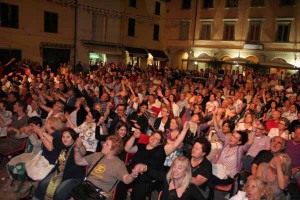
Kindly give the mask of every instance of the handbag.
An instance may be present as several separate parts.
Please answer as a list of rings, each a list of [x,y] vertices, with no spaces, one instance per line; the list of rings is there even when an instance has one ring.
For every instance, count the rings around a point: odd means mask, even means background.
[[[51,165],[47,159],[43,156],[42,155],[42,149],[34,158],[25,164],[25,166],[27,174],[32,180],[37,181],[43,180],[52,170],[54,167],[54,165]]]
[[[85,180],[74,188],[73,190],[72,197],[76,200],[106,200],[107,197],[103,194],[102,195],[103,190],[102,189],[97,187],[92,183],[89,181]]]
[[[99,188],[89,181],[87,180],[86,179],[92,171],[102,159],[105,156],[103,155],[94,165],[89,171],[86,176],[84,181],[82,182],[73,189],[72,193],[72,197],[76,200],[106,200],[107,198],[107,193],[105,192],[100,188]],[[114,187],[117,183],[118,181],[115,182],[115,183],[109,191],[110,192]]]

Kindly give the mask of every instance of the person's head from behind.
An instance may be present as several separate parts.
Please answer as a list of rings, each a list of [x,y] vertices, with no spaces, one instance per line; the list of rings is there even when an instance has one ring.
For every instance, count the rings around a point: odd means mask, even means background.
[[[249,176],[247,181],[243,189],[246,193],[246,198],[247,196],[248,200],[259,200],[263,198],[267,199],[265,200],[269,200],[273,199],[273,192],[271,188],[268,184],[258,177],[253,176]]]
[[[186,188],[187,188],[190,182],[191,176],[191,165],[189,159],[183,156],[180,156],[173,160],[173,161],[169,171],[168,170],[167,177],[167,181],[169,182],[173,180],[181,180],[181,182],[180,186]]]
[[[116,135],[122,138],[129,136],[128,125],[128,124],[122,121],[121,121],[117,123],[115,131],[115,135]]]
[[[36,116],[32,116],[34,117],[30,117],[27,122],[27,124],[30,126],[28,127],[35,125],[39,127],[42,127],[43,123],[41,118]]]
[[[45,125],[46,126],[44,126],[47,132],[50,133],[54,132],[55,131],[59,131],[64,127],[64,123],[62,121],[59,117],[50,117],[46,120]]]
[[[231,137],[230,136],[229,145],[232,146],[241,146],[247,143],[248,141],[248,133],[244,131],[234,131]]]
[[[211,143],[205,138],[201,137],[196,140],[194,144],[191,152],[191,156],[197,159],[205,157],[210,153],[211,149]]]
[[[108,137],[107,138],[104,144],[103,144],[101,152],[105,155],[119,155],[122,151],[124,147],[124,145],[121,137],[114,135],[112,135]]]
[[[78,134],[71,128],[66,128],[65,130],[64,128],[62,135],[61,134],[62,140],[62,144],[63,142],[64,146],[68,147],[72,146],[78,137]]]

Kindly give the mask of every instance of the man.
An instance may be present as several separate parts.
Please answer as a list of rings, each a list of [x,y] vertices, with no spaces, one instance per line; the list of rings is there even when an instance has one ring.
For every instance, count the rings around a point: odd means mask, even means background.
[[[266,131],[269,132],[271,128],[278,128],[279,120],[279,119],[281,115],[280,111],[277,110],[273,112],[272,115],[272,119],[267,120],[266,123]]]
[[[270,148],[270,150],[264,150],[260,151],[256,157],[254,159],[251,166],[251,172],[252,174],[256,174],[257,169],[259,165],[260,164],[264,162],[267,163],[273,158],[275,154],[282,152],[284,149],[286,144],[286,140],[283,138],[279,136],[276,136],[271,139]]]
[[[283,113],[282,116],[283,117],[287,118],[291,123],[292,121],[297,119],[297,114],[298,114],[297,110],[297,106],[296,104],[292,104],[291,106],[290,104],[289,110]]]
[[[296,126],[298,127],[295,127],[294,138],[291,140],[287,141],[285,152],[287,154],[290,156],[292,163],[292,174],[293,178],[297,181],[298,188],[300,189],[300,126]]]
[[[251,146],[247,152],[245,156],[242,157],[243,165],[243,169],[250,172],[251,170],[251,164],[253,160],[258,153],[263,150],[269,150],[270,148],[270,139],[269,137],[265,135],[265,128],[263,124],[260,123],[255,126],[252,130],[255,134],[254,140]]]

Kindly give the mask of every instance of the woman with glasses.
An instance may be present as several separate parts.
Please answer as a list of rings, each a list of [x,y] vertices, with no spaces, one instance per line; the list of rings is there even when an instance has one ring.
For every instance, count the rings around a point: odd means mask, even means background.
[[[269,137],[272,138],[275,136],[279,136],[285,139],[285,140],[289,140],[290,139],[289,137],[289,133],[288,129],[287,129],[290,123],[288,119],[282,117],[279,119],[278,128],[271,128],[268,134]]]

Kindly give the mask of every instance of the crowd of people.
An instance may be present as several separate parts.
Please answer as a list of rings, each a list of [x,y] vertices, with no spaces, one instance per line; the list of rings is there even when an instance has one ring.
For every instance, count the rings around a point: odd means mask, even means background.
[[[249,175],[243,190],[233,192],[233,199],[281,199],[288,194],[284,191],[291,182],[300,188],[300,85],[297,80],[282,74],[259,74],[248,69],[242,74],[226,71],[221,75],[210,69],[195,71],[180,71],[166,67],[158,69],[154,68],[145,69],[121,67],[113,63],[92,68],[87,74],[81,71],[73,73],[64,64],[54,73],[50,68],[35,70],[31,66],[19,64],[21,70],[1,73],[0,108],[0,153],[8,152],[20,147],[27,141],[26,152],[10,160],[7,165],[8,172],[15,181],[14,191],[25,194],[32,188],[31,180],[19,169],[42,149],[44,157],[56,167],[39,184],[32,199],[70,199],[73,189],[85,179],[87,168],[94,166],[86,179],[104,191],[108,197],[118,200],[126,199],[128,189],[132,188],[130,196],[132,200],[143,200],[154,190],[160,191],[160,199],[181,199],[185,200],[212,199],[219,186],[236,184],[236,175],[245,172]],[[16,60],[12,59],[4,67],[8,67]]]

